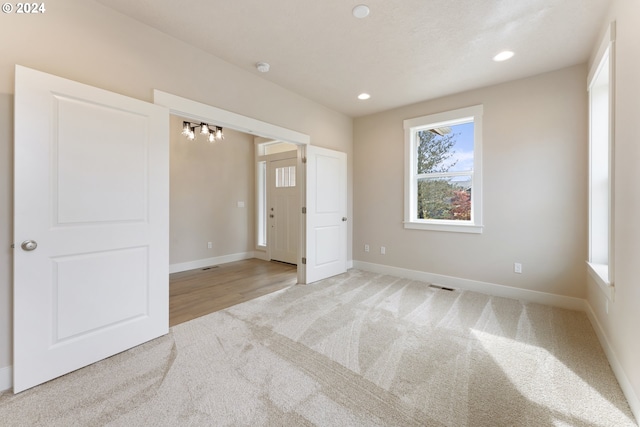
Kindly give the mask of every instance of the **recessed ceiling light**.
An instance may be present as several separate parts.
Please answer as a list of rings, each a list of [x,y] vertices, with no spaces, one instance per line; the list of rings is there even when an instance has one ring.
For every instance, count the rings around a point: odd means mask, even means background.
[[[370,94],[366,93],[360,93],[362,94],[358,95],[358,99],[362,100],[366,100],[371,98]]]
[[[355,6],[352,11],[354,17],[361,19],[366,17],[369,15],[370,11],[369,7],[367,5],[361,4],[356,6]]]
[[[513,57],[514,56],[514,52],[510,51],[503,51],[493,57],[493,61],[500,62],[505,61]]]

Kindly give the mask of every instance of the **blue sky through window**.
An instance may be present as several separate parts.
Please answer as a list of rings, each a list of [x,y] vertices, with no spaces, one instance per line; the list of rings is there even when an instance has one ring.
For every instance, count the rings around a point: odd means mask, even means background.
[[[451,150],[455,153],[450,158],[445,161],[445,164],[451,165],[455,163],[455,165],[449,169],[449,172],[454,172],[469,171],[473,170],[474,128],[474,123],[472,122],[449,126],[452,132],[455,136],[455,143]]]

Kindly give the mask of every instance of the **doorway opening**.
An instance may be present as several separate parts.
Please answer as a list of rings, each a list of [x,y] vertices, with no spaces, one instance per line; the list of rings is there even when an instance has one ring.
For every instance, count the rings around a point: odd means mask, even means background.
[[[306,195],[306,175],[302,160],[306,152],[306,148],[310,141],[310,137],[304,134],[244,116],[201,103],[160,91],[154,89],[154,103],[168,107],[171,114],[186,118],[195,122],[204,122],[223,127],[226,133],[229,129],[255,136],[264,138],[271,141],[278,141],[293,144],[297,147],[296,154],[296,163],[297,167],[296,180],[303,184],[299,186],[299,211],[301,216],[303,202]],[[299,221],[298,256],[303,258],[306,243],[305,222],[301,217]],[[306,270],[304,262],[297,262],[297,283],[306,283]]]
[[[182,123],[190,118],[171,114],[169,127],[170,155],[170,279],[169,318],[170,326],[273,292],[296,283],[297,273],[299,213],[298,209],[297,146],[293,144],[271,141],[231,129],[224,129],[224,140],[209,141],[206,136],[198,135],[188,139],[182,132]]]
[[[203,122],[269,139],[291,143],[297,146],[297,166],[296,179],[300,182],[299,221],[300,225],[297,273],[298,283],[310,283],[346,272],[347,263],[347,174],[347,162],[346,153],[311,145],[309,135],[304,134],[184,98],[154,89],[154,103],[166,107],[170,113],[187,118],[194,122]]]

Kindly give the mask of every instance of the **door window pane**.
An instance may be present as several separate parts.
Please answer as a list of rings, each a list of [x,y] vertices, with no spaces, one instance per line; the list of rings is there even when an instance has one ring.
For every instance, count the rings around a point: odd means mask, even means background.
[[[283,187],[296,187],[296,166],[289,166],[285,167],[276,168],[275,174],[276,180],[275,186],[278,188]]]

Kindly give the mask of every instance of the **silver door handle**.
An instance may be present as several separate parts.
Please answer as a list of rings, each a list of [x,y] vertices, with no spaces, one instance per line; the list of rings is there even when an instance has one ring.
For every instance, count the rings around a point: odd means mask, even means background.
[[[25,251],[32,251],[36,249],[37,247],[37,242],[32,240],[27,240],[23,242],[22,241],[21,248]]]

